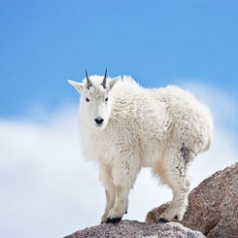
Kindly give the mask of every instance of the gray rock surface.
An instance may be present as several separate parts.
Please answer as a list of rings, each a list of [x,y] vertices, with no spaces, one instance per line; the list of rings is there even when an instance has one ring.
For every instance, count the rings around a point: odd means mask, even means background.
[[[185,237],[190,238],[201,238],[206,237],[198,231],[194,231],[178,223],[172,222],[161,224],[149,224],[133,221],[124,220],[114,224],[103,224],[96,226],[87,228],[83,230],[75,232],[71,235],[64,237],[67,238],[100,238],[98,237],[105,238],[120,238],[124,237],[135,238],[166,238],[181,238]]]
[[[192,191],[189,196],[189,205],[182,222],[181,223],[185,226],[200,231],[209,238],[233,238],[238,237],[238,163],[216,173],[202,182],[199,186]],[[146,222],[152,224],[157,222],[160,215],[166,208],[168,203],[154,209],[147,214]]]

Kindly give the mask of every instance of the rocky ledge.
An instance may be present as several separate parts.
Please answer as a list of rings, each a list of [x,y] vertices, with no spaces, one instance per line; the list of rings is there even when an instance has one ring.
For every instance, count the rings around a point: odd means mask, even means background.
[[[156,238],[160,237],[162,238],[175,237],[183,238],[181,237],[198,238],[206,237],[202,233],[198,231],[194,231],[190,229],[185,227],[179,223],[171,222],[163,224],[149,224],[133,221],[124,220],[114,224],[102,224],[98,226],[91,227],[74,233],[64,238],[94,238],[99,237],[104,238],[119,238],[126,237],[135,238],[139,237],[148,238]]]

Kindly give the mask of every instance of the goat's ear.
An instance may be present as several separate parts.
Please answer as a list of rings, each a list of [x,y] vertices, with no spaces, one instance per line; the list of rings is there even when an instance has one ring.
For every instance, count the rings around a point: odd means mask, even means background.
[[[83,87],[82,83],[77,82],[70,80],[66,81],[71,85],[80,93],[81,93],[81,92],[83,88]]]
[[[110,80],[108,86],[109,84],[109,89],[111,90],[116,83],[117,82],[120,80],[121,80],[121,76],[119,76]]]

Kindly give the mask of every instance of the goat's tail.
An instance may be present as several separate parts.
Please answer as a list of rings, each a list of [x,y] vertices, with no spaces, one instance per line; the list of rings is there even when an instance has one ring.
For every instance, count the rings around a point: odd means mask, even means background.
[[[212,116],[209,110],[208,112],[207,123],[208,121],[207,127],[206,129],[208,134],[208,138],[207,142],[204,146],[203,151],[208,151],[210,148],[212,141],[213,137],[213,133],[214,125]]]
[[[212,142],[212,138],[213,136],[212,135],[213,127],[208,129],[210,130],[209,131],[207,143],[205,145],[203,151],[208,151],[210,148]]]
[[[211,137],[209,137],[208,141],[203,150],[204,152],[209,150],[211,145]]]

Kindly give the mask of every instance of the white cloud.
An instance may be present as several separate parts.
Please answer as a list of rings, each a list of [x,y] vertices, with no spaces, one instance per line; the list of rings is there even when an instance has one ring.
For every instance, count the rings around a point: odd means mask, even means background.
[[[81,152],[78,133],[77,113],[76,109],[68,108],[51,115],[42,123],[24,120],[16,121],[0,120],[0,189],[1,193],[0,202],[0,237],[61,237],[78,229],[98,224],[102,215],[105,202],[104,191],[98,180],[98,172],[96,166],[85,161]],[[233,132],[225,127],[222,122],[231,120],[235,109],[233,99],[225,100],[226,96],[219,92],[226,111],[224,120],[224,113],[215,113],[216,121],[219,122],[215,129],[214,141],[210,151],[199,156],[193,163],[191,167],[191,174],[193,178],[193,187],[214,172],[236,162],[238,153],[234,141]],[[125,218],[143,221],[149,210],[171,199],[171,192],[166,186],[160,185],[158,181],[152,177],[149,170],[145,169],[141,172],[131,193],[128,214]],[[214,92],[216,96],[218,91],[196,84],[185,85],[201,99],[211,106],[214,112],[220,111],[222,105],[214,103]]]
[[[189,90],[190,91],[202,102],[209,106],[211,110],[215,120],[216,125],[217,124],[224,124],[222,125],[229,123],[236,123],[238,118],[237,108],[237,104],[236,101],[229,93],[219,89],[206,85],[201,84],[197,81],[194,81],[190,80],[182,83],[182,87]]]
[[[102,198],[102,189],[98,183],[97,176],[97,170],[84,160],[80,150],[77,125],[77,113],[70,111],[65,111],[51,117],[48,124],[35,124],[31,122],[18,122],[0,121],[0,149],[1,153],[0,164],[0,176],[1,200],[0,204],[1,216],[1,237],[15,237],[16,235],[20,237],[60,237],[85,226],[98,223],[97,209],[102,210],[103,203]]]

